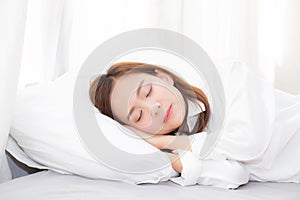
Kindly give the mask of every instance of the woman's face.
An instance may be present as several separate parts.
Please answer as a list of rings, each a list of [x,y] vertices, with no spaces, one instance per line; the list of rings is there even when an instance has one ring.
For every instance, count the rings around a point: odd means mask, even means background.
[[[183,122],[185,114],[185,103],[181,93],[180,93],[178,89],[173,86],[173,79],[169,75],[157,70],[158,75],[156,76],[144,73],[136,73],[126,74],[115,80],[115,84],[112,90],[111,99],[111,105],[114,118],[128,125],[147,133],[154,134],[166,134],[178,128]]]

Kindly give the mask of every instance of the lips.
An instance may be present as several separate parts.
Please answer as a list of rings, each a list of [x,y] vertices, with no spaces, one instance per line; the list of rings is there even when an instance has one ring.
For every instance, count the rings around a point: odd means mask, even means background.
[[[166,115],[164,119],[164,123],[165,123],[170,119],[173,109],[172,110],[172,105],[170,105],[167,111]]]

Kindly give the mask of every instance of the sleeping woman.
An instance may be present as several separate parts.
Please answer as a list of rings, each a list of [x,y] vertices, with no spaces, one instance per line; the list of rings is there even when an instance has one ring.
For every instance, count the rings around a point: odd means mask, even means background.
[[[300,157],[294,154],[300,150],[300,96],[286,93],[272,87],[272,84],[259,78],[239,62],[235,62],[220,69],[220,73],[225,91],[226,107],[225,120],[220,137],[213,149],[205,158],[200,158],[201,148],[209,132],[208,126],[212,115],[208,98],[202,90],[189,84],[177,75],[166,69],[152,64],[133,62],[122,62],[111,65],[106,74],[102,74],[92,81],[90,87],[90,99],[99,111],[117,121],[131,130],[147,142],[164,152],[169,156],[173,168],[180,176],[172,177],[172,181],[184,186],[197,184],[208,185],[225,188],[236,188],[251,181],[300,182]]]

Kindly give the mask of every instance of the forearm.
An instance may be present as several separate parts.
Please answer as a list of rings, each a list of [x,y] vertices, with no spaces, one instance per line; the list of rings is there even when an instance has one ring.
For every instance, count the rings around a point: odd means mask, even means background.
[[[182,165],[178,155],[177,153],[166,153],[169,158],[173,168],[176,172],[181,173],[182,169]]]
[[[192,151],[190,142],[188,136],[184,135],[180,136],[171,136],[167,135],[169,136],[164,136],[163,140],[164,140],[162,148],[165,148],[173,150],[180,149],[185,150]]]

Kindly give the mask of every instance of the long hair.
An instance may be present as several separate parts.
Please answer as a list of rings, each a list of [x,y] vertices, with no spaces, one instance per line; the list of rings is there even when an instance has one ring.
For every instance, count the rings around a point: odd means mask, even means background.
[[[196,87],[189,84],[179,77],[173,73],[165,69],[155,65],[145,63],[137,62],[120,62],[112,65],[108,70],[106,74],[101,74],[91,81],[89,92],[90,98],[92,102],[99,111],[103,114],[108,116],[114,120],[114,115],[113,115],[110,102],[111,98],[112,89],[115,83],[115,79],[121,77],[125,74],[130,73],[144,73],[156,76],[157,74],[156,70],[159,70],[165,73],[170,75],[173,79],[175,87],[180,91],[183,96],[186,106],[187,104],[187,98],[193,102],[197,102],[196,99],[204,104],[205,110],[204,112],[201,106],[199,106],[202,112],[199,115],[198,120],[195,126],[192,131],[188,131],[187,124],[187,111],[182,124],[176,131],[184,132],[189,135],[194,133],[201,132],[204,130],[208,123],[210,115],[210,108],[208,100],[206,96],[203,91]]]

